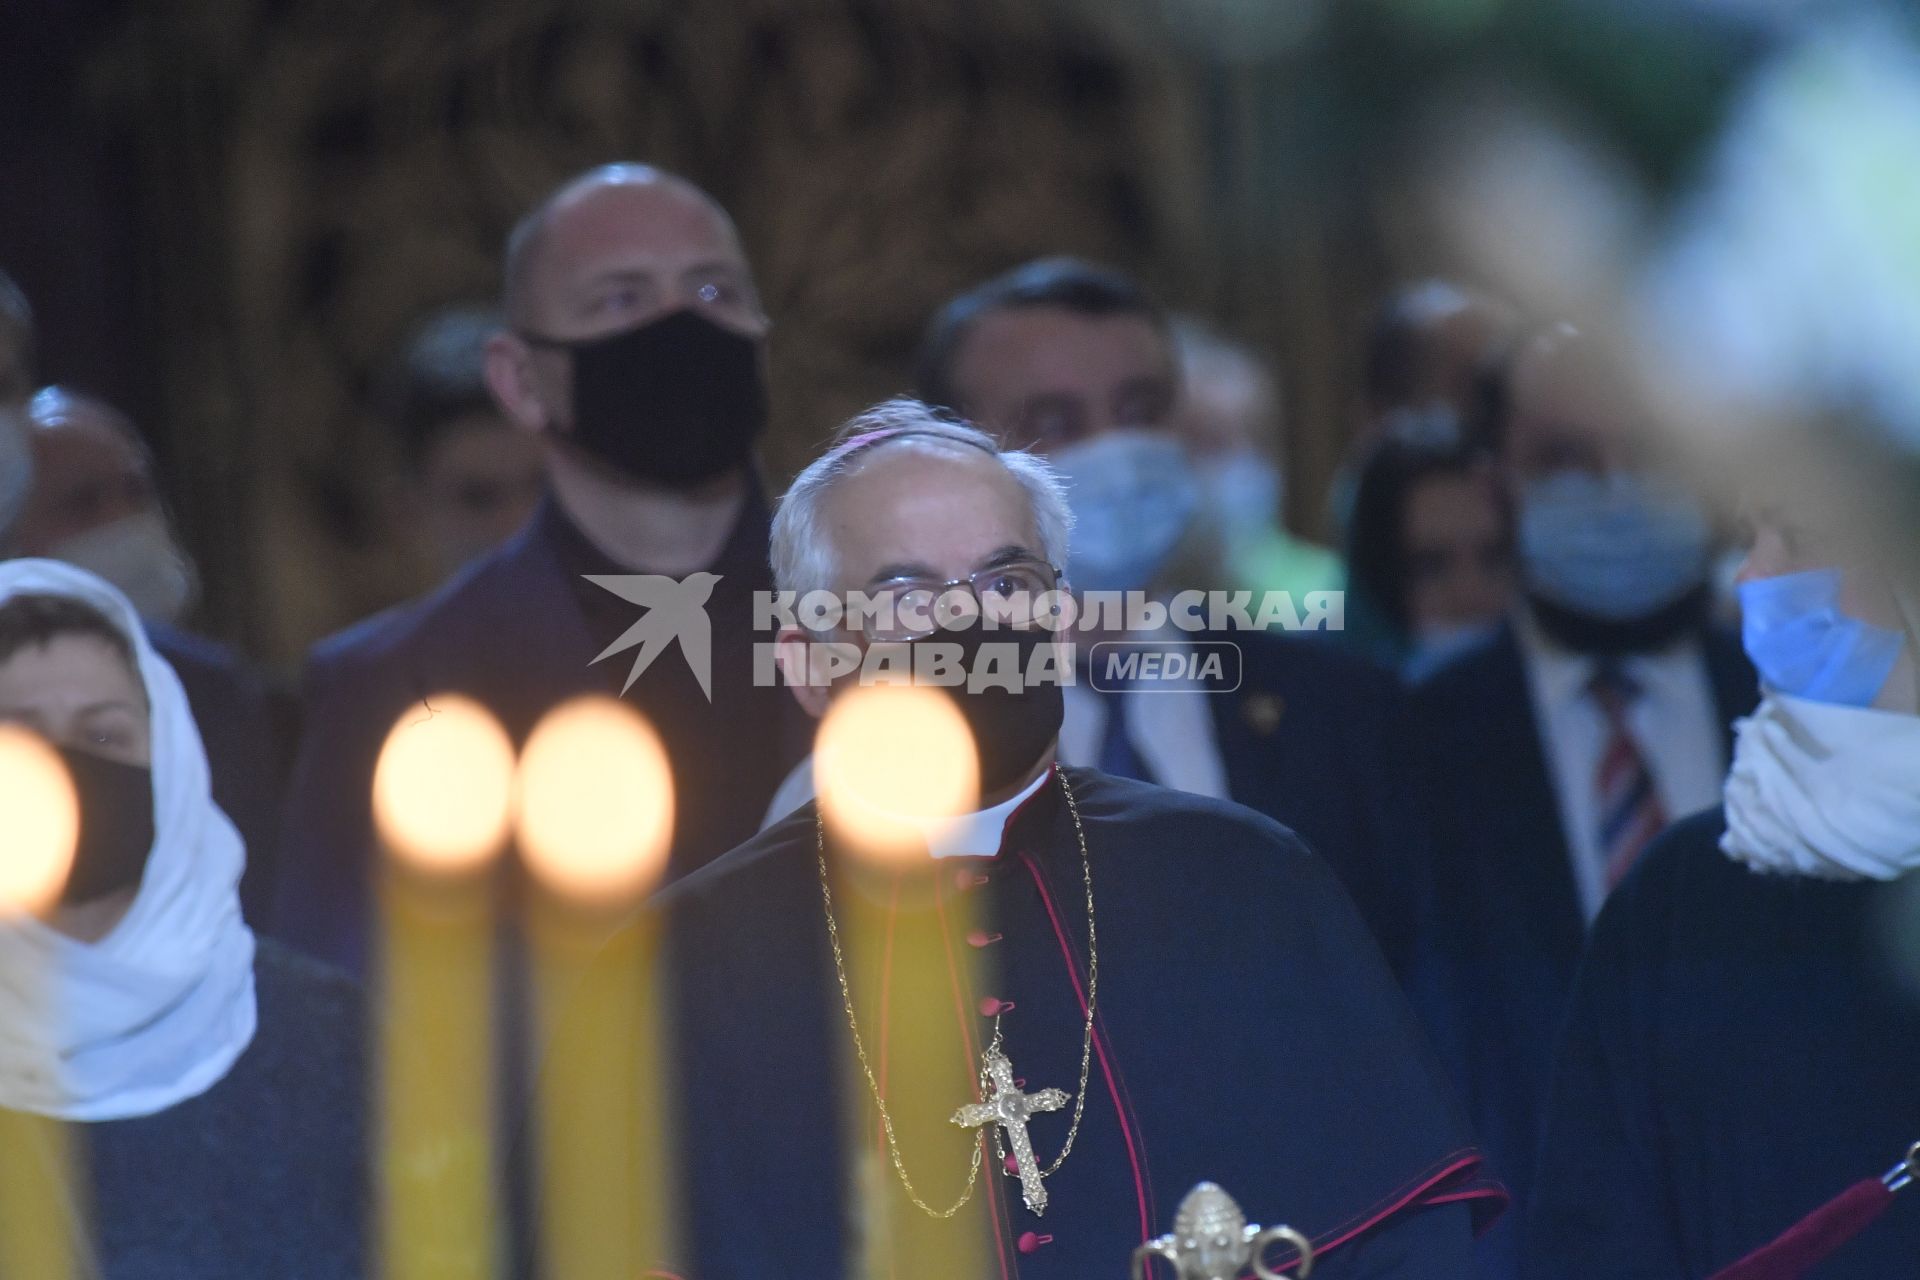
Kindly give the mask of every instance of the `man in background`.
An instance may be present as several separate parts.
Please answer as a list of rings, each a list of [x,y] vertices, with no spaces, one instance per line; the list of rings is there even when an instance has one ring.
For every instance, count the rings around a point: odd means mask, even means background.
[[[287,874],[274,927],[291,942],[356,971],[366,971],[375,849],[369,797],[378,753],[398,718],[440,693],[464,693],[485,705],[521,740],[547,710],[583,692],[623,696],[649,719],[666,745],[677,791],[671,874],[694,868],[750,836],[778,781],[806,747],[797,709],[778,686],[753,683],[752,593],[770,589],[768,508],[756,471],[756,449],[768,415],[765,342],[769,326],[732,221],[710,197],[683,179],[643,165],[600,167],[564,183],[523,219],[507,241],[501,327],[486,342],[486,380],[500,412],[545,455],[549,491],[523,530],[438,590],[320,643],[311,655],[306,682],[307,728],[296,765],[286,828]],[[645,650],[635,630],[662,600],[661,587],[705,610],[714,643],[708,655],[695,637]]]
[[[1013,448],[1031,448],[1064,474],[1075,520],[1068,580],[1075,591],[1151,592],[1205,585],[1182,578],[1181,555],[1200,534],[1200,487],[1174,422],[1181,399],[1181,361],[1166,314],[1138,284],[1122,274],[1064,258],[1023,265],[952,300],[936,314],[922,346],[921,398],[957,411]],[[1419,825],[1391,793],[1403,772],[1403,700],[1393,676],[1315,637],[1237,630],[1227,636],[1241,650],[1241,681],[1232,691],[1098,687],[1087,679],[1067,688],[1061,751],[1063,761],[1246,804],[1292,827],[1336,869],[1396,969],[1405,966],[1420,889]],[[1210,637],[1163,634],[1149,640],[1169,649]]]
[[[488,392],[485,370],[487,345],[505,322],[497,309],[460,305],[434,311],[416,326],[392,375],[382,408],[398,439],[406,469],[405,516],[433,581],[443,580],[507,540],[527,522],[545,490],[545,460],[538,436],[515,429]]]
[[[61,387],[46,387],[33,396],[26,408],[36,473],[30,499],[10,535],[10,554],[58,559],[100,575],[128,596],[143,620],[171,625],[181,621],[198,599],[198,572],[176,537],[157,484],[152,456],[131,420],[101,399]]]
[[[1344,573],[1337,554],[1289,532],[1281,522],[1285,490],[1283,470],[1283,412],[1278,380],[1269,365],[1248,347],[1230,340],[1191,317],[1183,317],[1172,326],[1181,367],[1181,389],[1171,422],[1187,453],[1200,495],[1200,519],[1209,541],[1208,560],[1213,562],[1210,586],[1259,590],[1286,590],[1301,598],[1308,591],[1340,590]]]
[[[247,845],[248,861],[240,892],[249,921],[261,922],[272,899],[277,865],[275,851],[287,753],[282,725],[269,687],[238,655],[218,643],[169,625],[185,612],[198,586],[190,562],[172,534],[145,443],[131,420],[100,399],[56,387],[28,394],[36,374],[32,313],[19,289],[0,273],[0,384],[9,389],[0,398],[0,557],[41,556],[68,561],[99,574],[125,592],[140,611],[153,644],[177,671],[204,737],[215,801],[234,822]]]
[[[1734,636],[1711,624],[1708,576],[1712,552],[1709,516],[1674,461],[1657,453],[1589,343],[1564,326],[1531,339],[1515,357],[1508,412],[1496,433],[1499,464],[1515,497],[1521,605],[1498,633],[1441,667],[1415,690],[1414,701],[1433,821],[1434,937],[1436,1039],[1453,1058],[1479,1134],[1522,1207],[1544,1107],[1550,1057],[1587,930],[1608,894],[1666,823],[1714,804],[1730,751],[1731,727],[1757,700],[1757,681]]]

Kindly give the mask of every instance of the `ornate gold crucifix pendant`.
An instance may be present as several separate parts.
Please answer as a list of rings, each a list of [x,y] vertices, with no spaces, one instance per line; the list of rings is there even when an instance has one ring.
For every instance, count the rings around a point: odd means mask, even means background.
[[[960,1107],[951,1118],[954,1124],[973,1129],[996,1123],[1003,1127],[1022,1187],[1024,1203],[1036,1217],[1044,1214],[1048,1197],[1026,1126],[1031,1115],[1063,1109],[1069,1100],[1067,1092],[1056,1088],[1043,1089],[1033,1094],[1023,1094],[1016,1084],[1009,1060],[997,1050],[989,1049],[982,1056],[984,1075],[993,1088],[986,1102]]]

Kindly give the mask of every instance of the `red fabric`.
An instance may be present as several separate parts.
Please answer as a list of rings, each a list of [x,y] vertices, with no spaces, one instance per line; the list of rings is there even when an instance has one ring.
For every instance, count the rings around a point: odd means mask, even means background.
[[[1878,1217],[1892,1200],[1893,1194],[1880,1179],[1867,1179],[1855,1185],[1802,1219],[1780,1237],[1713,1275],[1709,1280],[1800,1280],[1809,1270],[1859,1234]]]

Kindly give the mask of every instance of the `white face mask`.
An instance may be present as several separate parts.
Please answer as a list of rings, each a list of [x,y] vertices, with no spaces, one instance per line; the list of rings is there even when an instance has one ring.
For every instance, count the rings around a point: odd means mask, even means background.
[[[1893,880],[1920,867],[1920,716],[1814,702],[1768,691],[1754,715],[1738,723],[1734,763],[1724,788],[1727,829],[1720,846],[1726,854],[1761,871],[1838,880]]]
[[[0,405],[0,542],[3,542],[11,527],[23,512],[33,481],[33,461],[30,442],[23,421],[12,411]]]
[[[144,620],[175,623],[198,598],[198,574],[192,561],[173,540],[164,516],[155,511],[131,516],[66,540],[50,550],[49,557],[87,570],[108,581],[126,595]]]
[[[1146,589],[1182,539],[1200,500],[1183,446],[1165,432],[1123,428],[1056,451],[1049,459],[1065,481],[1074,518],[1067,575],[1074,588],[1081,591],[1122,591]]]

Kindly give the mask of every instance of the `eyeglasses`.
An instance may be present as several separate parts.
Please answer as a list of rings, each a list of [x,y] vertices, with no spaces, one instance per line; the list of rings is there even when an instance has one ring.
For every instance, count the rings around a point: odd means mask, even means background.
[[[997,626],[1025,628],[1063,611],[1057,594],[1062,580],[1060,569],[1038,559],[1021,558],[983,569],[965,577],[946,581],[915,578],[886,579],[869,587],[866,594],[874,606],[861,617],[861,630],[869,641],[879,643],[917,640],[968,620],[972,612]]]

